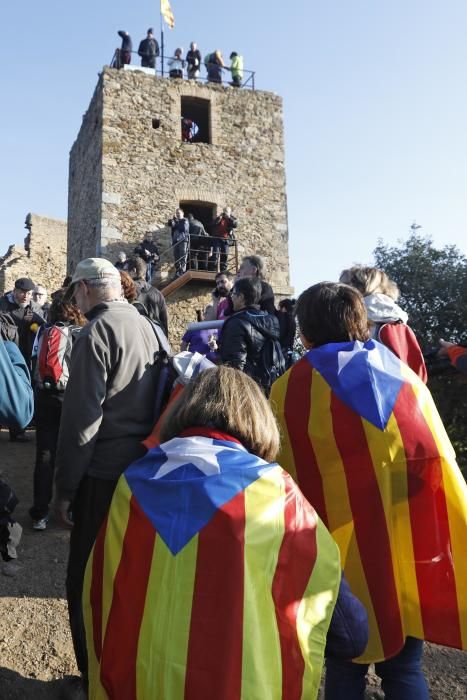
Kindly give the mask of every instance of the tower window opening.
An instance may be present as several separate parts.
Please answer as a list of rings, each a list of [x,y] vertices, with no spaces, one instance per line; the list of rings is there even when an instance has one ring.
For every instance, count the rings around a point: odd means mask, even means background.
[[[211,104],[209,100],[195,97],[181,96],[181,131],[182,141],[188,143],[211,143],[211,133],[210,114]]]

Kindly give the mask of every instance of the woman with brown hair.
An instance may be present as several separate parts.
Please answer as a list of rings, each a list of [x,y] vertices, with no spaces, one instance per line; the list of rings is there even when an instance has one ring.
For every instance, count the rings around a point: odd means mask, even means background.
[[[36,453],[34,474],[33,505],[29,510],[34,530],[45,530],[47,526],[49,506],[52,496],[55,459],[64,393],[68,379],[72,345],[81,327],[85,325],[86,319],[75,304],[63,300],[63,291],[55,293],[50,307],[48,324],[39,329],[33,349],[33,378],[35,405]]]
[[[161,444],[127,469],[117,485],[105,528],[101,530],[87,566],[83,599],[90,670],[89,699],[135,697],[161,697],[170,700],[186,697],[207,698],[273,698],[286,696],[316,698],[319,687],[326,636],[341,577],[338,551],[324,527],[289,475],[273,462],[279,447],[279,431],[265,397],[254,381],[238,370],[222,366],[199,373],[167,411],[161,430]],[[103,604],[109,614],[103,617]]]
[[[296,315],[306,354],[273,384],[270,401],[282,432],[280,459],[328,527],[340,549],[343,569],[353,591],[367,608],[369,621],[369,642],[363,653],[355,657],[327,659],[325,700],[364,700],[368,665],[374,662],[387,700],[428,700],[429,693],[421,666],[423,640],[465,650],[467,642],[467,569],[465,565],[465,544],[467,537],[467,490],[452,448],[427,387],[388,348],[370,338],[364,299],[358,290],[345,284],[322,282],[305,290],[297,300]]]

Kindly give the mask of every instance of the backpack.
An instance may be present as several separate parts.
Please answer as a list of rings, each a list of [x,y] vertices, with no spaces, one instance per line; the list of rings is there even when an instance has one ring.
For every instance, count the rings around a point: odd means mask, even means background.
[[[155,355],[153,368],[155,376],[156,392],[154,406],[154,421],[157,422],[162,414],[168,403],[175,383],[179,376],[173,364],[170,345],[163,329],[159,322],[152,319],[142,314],[150,324],[156,336],[159,345],[159,349]]]
[[[260,355],[255,370],[255,378],[269,397],[272,385],[286,370],[286,364],[279,339],[263,334],[265,341],[261,350]]]
[[[36,363],[34,369],[34,381],[37,388],[49,391],[53,390],[61,392],[65,390],[69,377],[72,346],[75,335],[80,331],[81,326],[69,326],[59,323],[50,326],[43,326],[39,331],[35,344]]]

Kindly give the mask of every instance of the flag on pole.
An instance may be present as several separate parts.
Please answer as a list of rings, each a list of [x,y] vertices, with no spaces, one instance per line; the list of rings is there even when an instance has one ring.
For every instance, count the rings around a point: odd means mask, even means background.
[[[394,656],[401,650],[407,635],[460,649],[467,649],[467,560],[465,554],[467,535],[467,487],[456,462],[454,452],[429,392],[417,376],[380,342],[331,343],[311,350],[273,385],[270,401],[281,428],[282,440],[280,462],[295,479],[339,545],[344,572],[352,591],[367,608],[370,630],[369,645],[358,661],[369,663]]]
[[[151,450],[124,473],[118,483],[107,519],[97,538],[86,569],[83,600],[89,663],[89,699],[94,700],[121,697],[129,700],[199,698],[282,698],[286,700],[315,699],[319,689],[326,636],[341,579],[339,552],[330,535],[289,475],[276,464],[270,464],[250,453],[234,438],[198,427]]]
[[[160,5],[160,11],[163,18],[169,27],[173,30],[175,23],[174,16],[170,5],[169,0],[161,0]]]

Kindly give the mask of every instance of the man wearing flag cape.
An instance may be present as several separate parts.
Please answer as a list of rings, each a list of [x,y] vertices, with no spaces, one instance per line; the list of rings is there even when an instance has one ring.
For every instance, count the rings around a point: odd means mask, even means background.
[[[83,598],[89,663],[89,698],[132,700],[164,699],[227,700],[315,700],[319,688],[326,637],[341,578],[339,555],[334,541],[292,479],[273,460],[279,446],[279,434],[272,412],[259,387],[245,374],[226,366],[202,371],[169,408],[161,427],[161,442],[121,475],[108,516],[99,534],[87,566]],[[347,629],[353,625],[360,638],[359,654],[367,642],[367,624],[363,607],[356,601],[363,614],[346,613]]]
[[[374,661],[387,699],[424,700],[429,696],[421,668],[422,639],[461,649],[467,649],[467,489],[450,443],[428,390],[416,375],[387,348],[369,337],[364,301],[359,292],[344,284],[320,283],[306,290],[297,301],[296,315],[307,354],[273,385],[270,401],[281,428],[282,442],[279,459],[317,510],[339,546],[345,575],[352,589],[367,608],[371,635],[366,650],[355,662],[327,659],[326,700],[363,700],[367,665]]]

